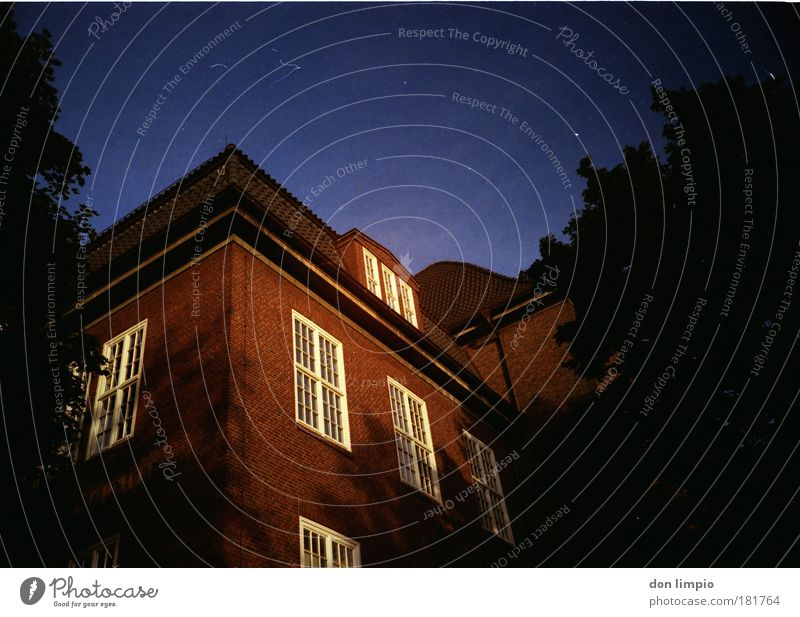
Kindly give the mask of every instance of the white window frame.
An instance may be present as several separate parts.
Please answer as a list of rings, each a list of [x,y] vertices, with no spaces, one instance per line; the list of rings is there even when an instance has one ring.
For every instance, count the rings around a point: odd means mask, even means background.
[[[144,362],[144,358],[148,320],[146,319],[137,324],[106,342],[103,347],[103,356],[110,359],[109,375],[101,375],[96,389],[92,409],[90,430],[86,450],[86,458],[88,459],[130,438],[134,433]],[[115,398],[111,414],[111,424],[114,428],[115,433],[121,421],[121,410],[120,399],[123,391],[132,386],[133,406],[131,410],[130,428],[124,433],[125,422],[123,421],[123,434],[116,436],[106,445],[99,444],[97,440],[102,416],[101,403],[111,397]],[[110,378],[113,378],[115,360],[112,356],[113,347],[122,341],[122,346],[119,357],[121,364],[120,371],[125,369],[124,363],[131,346],[131,336],[141,330],[141,339],[139,347],[138,369],[135,375],[119,382],[112,388],[106,389]]]
[[[365,279],[367,288],[378,297],[382,299],[380,273],[379,262],[376,256],[374,255],[365,248],[363,248],[364,263],[365,269]]]
[[[333,530],[301,516],[299,518],[299,534],[300,564],[302,568],[324,567],[318,566],[306,565],[305,554],[305,532],[306,530],[324,537],[326,550],[326,568],[334,568],[333,551],[333,544],[336,543],[351,549],[353,554],[353,565],[343,567],[360,567],[361,563],[360,556],[360,544],[357,542],[348,538]]]
[[[399,314],[401,312],[399,295],[397,290],[395,273],[390,270],[385,264],[381,263],[382,280],[385,288],[385,300],[388,305]]]
[[[294,415],[296,423],[314,432],[325,439],[350,451],[351,449],[346,389],[346,378],[344,364],[344,355],[342,343],[312,321],[293,309],[291,326],[293,371],[292,381],[295,397]],[[342,441],[326,434],[323,398],[323,391],[325,387],[339,397],[341,417]],[[297,360],[297,344],[295,326],[296,321],[303,324],[314,332],[313,353],[314,370],[310,370]],[[301,418],[300,409],[300,394],[298,390],[298,372],[310,380],[313,385],[313,398],[316,408],[317,427]],[[321,335],[336,347],[336,357],[338,385],[331,382],[322,376],[322,367],[321,358],[322,350],[318,340]]]
[[[472,481],[479,488],[476,492],[479,504],[481,524],[483,528],[507,542],[513,544],[514,540],[509,516],[495,456],[493,450],[475,436],[464,430],[463,435],[465,441]]]
[[[393,421],[400,479],[404,483],[440,502],[441,497],[435,451],[433,444],[429,421],[425,402],[395,380],[387,376],[391,412]],[[403,423],[398,422],[398,416],[393,395],[392,387],[402,395],[402,407]],[[430,473],[430,491],[422,482],[421,463],[427,463]],[[421,426],[415,427],[411,409],[411,402],[417,405],[420,413]],[[413,481],[407,479],[408,467],[413,467]],[[415,430],[423,432],[423,440],[414,434]],[[421,462],[420,449],[424,451],[425,460]],[[408,462],[404,461],[404,456],[408,458]],[[411,446],[405,449],[402,445]]]
[[[119,546],[120,540],[119,535],[117,534],[101,541],[83,550],[76,554],[74,559],[69,560],[68,567],[73,568],[77,567],[98,568],[99,566],[101,555],[105,553],[111,556],[111,567],[114,568],[118,567]],[[80,561],[88,558],[88,564],[84,566],[79,565]]]
[[[400,298],[402,303],[403,317],[417,328],[417,321],[414,300],[414,293],[412,288],[401,279],[398,280],[400,291]]]

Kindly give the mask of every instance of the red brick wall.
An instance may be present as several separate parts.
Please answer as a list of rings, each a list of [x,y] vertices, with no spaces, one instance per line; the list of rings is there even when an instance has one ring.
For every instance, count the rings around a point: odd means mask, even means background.
[[[233,487],[235,507],[224,517],[227,534],[239,534],[239,545],[227,542],[225,560],[229,565],[260,566],[299,563],[298,516],[303,516],[361,542],[363,563],[432,565],[441,564],[488,537],[484,531],[474,528],[450,538],[446,537],[478,514],[474,497],[425,522],[426,512],[439,504],[400,482],[386,376],[391,376],[426,401],[444,501],[451,500],[470,483],[461,429],[471,423],[457,405],[390,355],[375,342],[318,301],[239,248],[231,250],[232,278],[230,324],[233,375],[229,391],[238,393],[232,399],[229,428],[231,446],[227,454],[228,486]],[[295,422],[291,314],[293,308],[343,343],[352,453],[326,441]],[[487,442],[492,442],[492,432],[481,426],[473,431]],[[493,550],[502,550],[505,546],[492,539]],[[496,447],[498,459],[505,455],[504,448]]]
[[[500,357],[494,337],[499,334],[505,352],[510,376],[519,407],[532,416],[550,413],[560,405],[565,405],[591,392],[594,386],[590,381],[581,379],[571,371],[561,366],[569,357],[569,345],[556,342],[555,334],[559,325],[570,321],[575,317],[570,301],[561,301],[532,312],[529,320],[510,323],[488,337],[481,338],[464,347],[476,368],[491,386],[501,393],[506,393],[507,387],[500,365]]]
[[[76,483],[69,487],[70,499],[77,523],[71,527],[73,549],[80,550],[113,533],[121,533],[121,565],[149,565],[153,561],[170,565],[196,565],[215,560],[221,549],[221,539],[211,531],[221,498],[213,483],[222,483],[226,448],[217,425],[218,418],[224,419],[227,400],[227,351],[223,305],[224,253],[219,251],[200,262],[194,270],[202,294],[198,310],[200,317],[191,317],[193,269],[186,270],[88,329],[101,343],[147,318],[148,322],[143,358],[144,370],[132,437],[87,460],[81,455]],[[164,431],[160,446],[156,444],[158,421]],[[165,478],[164,468],[180,474],[170,481]],[[163,450],[168,444],[175,456]],[[198,344],[202,354],[202,365],[199,357]]]
[[[114,533],[121,533],[120,565],[212,565],[243,566],[298,565],[299,559],[298,517],[303,516],[361,542],[363,564],[408,565],[440,565],[467,553],[460,565],[487,565],[510,548],[480,528],[476,495],[455,499],[471,482],[461,430],[474,422],[458,405],[384,350],[378,343],[236,244],[229,244],[186,270],[89,329],[101,342],[147,318],[148,330],[144,353],[145,387],[150,399],[140,397],[133,437],[78,466],[79,488],[72,487],[74,549],[78,550]],[[352,452],[345,451],[295,422],[291,321],[293,307],[343,343]],[[426,401],[444,504],[443,513],[430,515],[439,503],[400,482],[386,376],[391,376]],[[171,483],[160,474],[165,452],[153,445],[157,434],[146,404],[154,406],[168,438],[180,477]],[[470,431],[494,448],[498,461],[510,450],[494,438],[494,431],[482,423]],[[192,272],[199,272],[200,303],[192,317]],[[512,467],[500,473],[506,491],[512,489]],[[92,496],[84,508],[77,492]],[[113,494],[108,488],[109,478],[117,482]]]

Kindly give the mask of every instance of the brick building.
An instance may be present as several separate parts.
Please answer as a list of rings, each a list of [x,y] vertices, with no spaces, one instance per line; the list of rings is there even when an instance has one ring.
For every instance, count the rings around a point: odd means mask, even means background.
[[[74,445],[75,475],[63,495],[72,563],[83,565],[163,566],[390,566],[487,565],[529,531],[530,508],[523,481],[535,462],[523,446],[533,422],[585,386],[559,367],[566,351],[551,338],[556,325],[570,316],[568,302],[556,296],[554,281],[520,282],[468,264],[436,263],[413,276],[389,250],[355,229],[339,235],[231,145],[101,233],[86,252],[89,286],[80,308],[86,331],[104,343],[110,373],[91,382],[82,442]]]

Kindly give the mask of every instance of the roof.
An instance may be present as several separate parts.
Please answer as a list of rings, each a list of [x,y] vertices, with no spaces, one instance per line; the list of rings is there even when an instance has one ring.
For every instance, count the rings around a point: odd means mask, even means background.
[[[254,200],[266,206],[268,212],[330,259],[337,260],[337,255],[332,243],[339,237],[335,231],[233,145],[229,144],[224,150],[201,164],[99,233],[89,246],[87,261],[92,271],[106,267],[111,261],[132,250],[137,250],[149,238],[168,228],[173,222],[195,209],[206,200],[210,193],[216,194],[233,185]]]
[[[420,300],[422,308],[444,328],[449,331],[456,326],[464,324],[486,309],[491,309],[507,304],[513,299],[521,294],[532,290],[532,285],[473,264],[463,262],[444,261],[431,264],[415,275],[420,285]]]
[[[336,247],[340,239],[359,233],[359,238],[370,238],[356,229],[340,235],[232,144],[218,154],[201,164],[99,233],[88,247],[87,260],[90,270],[98,274],[120,257],[136,254],[136,263],[140,263],[142,245],[150,238],[169,230],[176,221],[200,209],[210,194],[218,195],[228,188],[233,187],[255,203],[259,204],[273,217],[309,246],[313,247],[318,257],[338,266],[340,257]],[[470,358],[445,330],[423,310],[420,315],[419,328],[426,338],[446,355],[459,364],[465,372],[475,374],[468,366]],[[394,316],[394,312],[386,306],[387,314]]]

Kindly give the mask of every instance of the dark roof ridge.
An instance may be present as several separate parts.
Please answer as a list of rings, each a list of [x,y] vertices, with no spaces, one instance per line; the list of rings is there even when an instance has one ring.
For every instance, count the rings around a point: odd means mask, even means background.
[[[519,277],[516,277],[502,274],[480,265],[465,261],[443,260],[431,263],[418,272],[416,276],[418,276],[430,268],[442,265],[453,265],[472,268],[473,269],[481,271],[492,276],[513,281],[519,281]]]
[[[207,167],[211,167],[213,163],[217,163],[219,158],[230,152],[229,159],[237,150],[230,151],[228,147],[227,148],[203,162],[185,174],[162,189],[121,217],[117,219],[99,233],[97,235],[89,245],[98,246],[103,243],[104,237],[121,231],[133,222],[137,215],[141,213],[151,205],[167,196],[171,191],[175,190],[188,180],[194,180],[201,175],[200,172],[205,171]]]
[[[259,175],[270,184],[273,186],[277,193],[286,197],[295,204],[304,208],[304,213],[314,220],[327,232],[333,235],[335,239],[339,238],[340,234],[310,208],[286,188],[260,166],[242,151],[234,146],[234,152],[242,160],[254,169],[254,175]]]
[[[324,231],[336,238],[340,237],[337,232],[306,205],[238,148],[233,144],[228,144],[224,149],[212,157],[199,164],[184,175],[162,189],[121,217],[97,234],[90,244],[91,249],[100,246],[107,241],[109,236],[118,234],[136,221],[138,216],[154,204],[165,199],[169,194],[183,186],[196,180],[207,173],[209,169],[219,164],[226,155],[225,164],[235,157],[253,169],[253,176],[258,175],[275,189],[276,193],[287,197],[293,204],[304,208],[304,213],[320,225]]]

